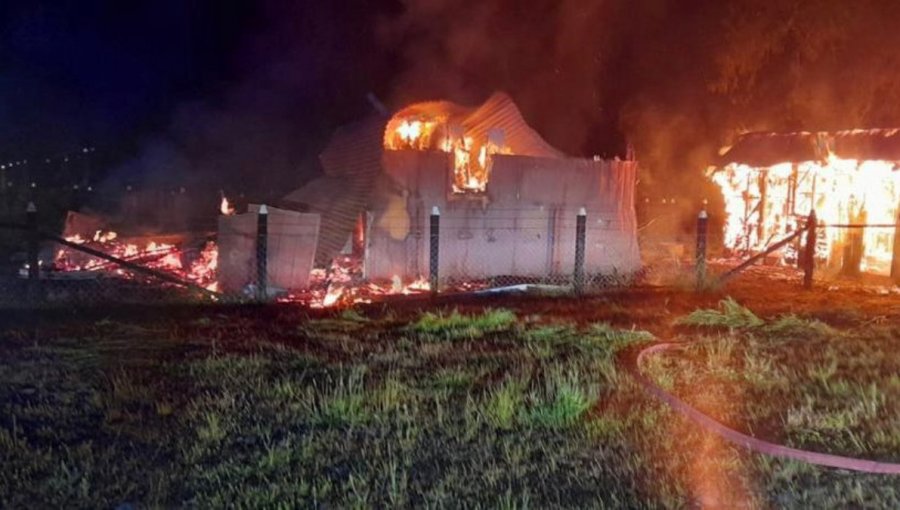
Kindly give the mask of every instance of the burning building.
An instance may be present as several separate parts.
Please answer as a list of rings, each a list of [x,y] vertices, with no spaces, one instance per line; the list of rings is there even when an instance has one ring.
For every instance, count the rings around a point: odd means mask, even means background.
[[[286,196],[280,205],[319,214],[321,221],[315,259],[318,266],[326,266],[341,253],[356,252],[362,259],[366,279],[416,278],[429,273],[429,215],[440,212],[440,278],[458,280],[503,276],[540,277],[571,274],[574,266],[576,216],[583,207],[587,215],[585,272],[589,274],[632,273],[640,267],[633,199],[636,165],[634,161],[571,158],[551,146],[527,125],[510,97],[498,92],[478,107],[465,107],[444,100],[410,105],[390,117],[378,116],[339,129],[321,156],[325,175]]]
[[[634,207],[635,161],[572,158],[553,148],[528,126],[509,97],[496,93],[480,106],[468,108],[446,101],[413,104],[391,116],[377,116],[340,128],[320,156],[325,174],[265,208],[251,204],[244,213],[222,195],[217,233],[130,236],[112,231],[104,220],[72,212],[63,235],[65,244],[43,269],[47,276],[99,278],[105,276],[131,281],[155,281],[228,295],[277,297],[279,301],[304,302],[317,306],[366,301],[381,295],[427,292],[430,288],[430,245],[433,232],[439,241],[439,278],[457,288],[479,288],[509,277],[518,282],[545,281],[571,282],[574,275],[579,217],[584,214],[584,277],[589,284],[592,277],[627,276],[640,268]],[[439,218],[439,236],[430,225],[435,212]]]
[[[894,235],[900,197],[900,129],[874,129],[831,132],[751,133],[739,137],[734,145],[723,150],[717,167],[711,177],[721,188],[725,201],[726,222],[724,242],[726,248],[737,255],[759,251],[798,228],[813,208],[825,228],[821,229],[817,247],[817,259],[846,274],[854,274],[860,271],[886,273],[890,271],[894,242]],[[782,251],[782,258],[790,262],[797,254],[795,246]]]

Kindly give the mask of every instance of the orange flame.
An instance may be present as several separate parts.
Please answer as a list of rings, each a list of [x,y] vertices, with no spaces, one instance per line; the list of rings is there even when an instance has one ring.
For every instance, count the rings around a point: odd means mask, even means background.
[[[395,118],[389,122],[385,133],[384,148],[394,150],[436,150],[452,154],[453,158],[453,181],[452,185],[454,193],[479,193],[485,191],[490,174],[491,156],[498,153],[508,154],[512,152],[506,147],[498,145],[483,137],[477,140],[473,136],[462,133],[461,129],[451,129],[446,118],[418,115],[410,118]]]
[[[900,172],[895,171],[895,163],[890,161],[841,159],[832,155],[825,161],[778,164],[762,169],[734,163],[712,174],[712,180],[721,188],[725,202],[726,217],[724,245],[737,253],[761,251],[771,242],[785,236],[796,229],[813,208],[821,222],[831,225],[864,224],[894,225],[900,201]],[[894,233],[892,228],[866,228],[861,232],[864,255],[859,267],[864,271],[887,272],[891,263]],[[818,257],[831,263],[839,262],[852,232],[844,228],[824,228],[817,248]],[[796,255],[792,246],[783,251],[783,257]]]

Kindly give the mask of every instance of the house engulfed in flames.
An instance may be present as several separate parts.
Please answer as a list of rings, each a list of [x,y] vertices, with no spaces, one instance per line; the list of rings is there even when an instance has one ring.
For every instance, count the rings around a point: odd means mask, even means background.
[[[442,279],[459,280],[497,276],[540,276],[572,274],[574,262],[576,216],[582,207],[588,212],[585,270],[588,274],[613,273],[627,274],[640,268],[633,199],[636,163],[632,161],[569,158],[552,147],[527,125],[510,97],[498,92],[478,107],[468,108],[444,100],[410,105],[390,117],[378,116],[339,129],[321,156],[325,175],[286,196],[279,206],[318,214],[321,219],[315,257],[317,267],[328,266],[335,257],[352,250],[362,257],[364,276],[372,280],[394,278],[413,279],[429,274],[429,217],[433,211],[440,211],[440,274]]]
[[[720,162],[711,175],[723,192],[726,207],[725,247],[736,255],[762,251],[770,243],[784,237],[801,225],[814,208],[820,223],[827,226],[818,231],[817,258],[848,275],[862,271],[886,274],[890,271],[894,242],[894,228],[900,200],[900,129],[873,129],[831,132],[751,133],[739,137],[734,145],[722,151]],[[789,247],[781,254],[787,263],[797,257],[796,247]]]

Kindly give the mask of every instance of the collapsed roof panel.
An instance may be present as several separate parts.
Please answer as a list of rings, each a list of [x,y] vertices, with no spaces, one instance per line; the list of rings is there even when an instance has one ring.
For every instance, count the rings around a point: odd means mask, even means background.
[[[900,129],[864,129],[829,132],[794,132],[790,133],[758,132],[741,135],[734,144],[718,160],[719,167],[734,163],[745,164],[754,167],[767,167],[782,163],[791,162],[820,161],[830,154],[843,159],[900,161]]]

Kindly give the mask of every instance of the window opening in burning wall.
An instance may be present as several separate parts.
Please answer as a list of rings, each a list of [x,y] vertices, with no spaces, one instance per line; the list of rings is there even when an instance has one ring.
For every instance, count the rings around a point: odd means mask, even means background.
[[[452,154],[452,189],[454,194],[485,193],[490,176],[494,154],[511,154],[511,150],[505,143],[503,129],[493,128],[482,134],[471,131],[467,132],[463,126],[450,122],[448,118],[442,116],[430,117],[426,115],[393,118],[386,128],[384,145],[386,149],[397,150],[439,151]]]

